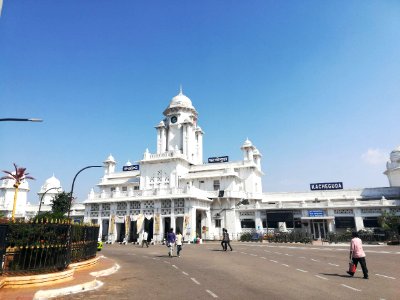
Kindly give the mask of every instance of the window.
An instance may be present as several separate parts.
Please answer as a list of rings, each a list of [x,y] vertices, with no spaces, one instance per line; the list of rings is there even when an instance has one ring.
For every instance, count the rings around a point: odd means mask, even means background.
[[[219,190],[220,188],[220,181],[218,180],[214,180],[213,183],[214,190]]]
[[[115,192],[116,188],[115,187],[111,187],[111,192]]]
[[[134,186],[134,190],[139,190],[139,186]]]
[[[215,227],[217,228],[221,228],[221,219],[215,219]]]
[[[355,228],[355,222],[353,217],[335,217],[335,224],[336,228]]]
[[[122,186],[122,191],[125,192],[127,191],[127,187],[125,185],[123,188]]]
[[[241,222],[241,228],[255,228],[255,223],[254,219],[242,219]]]
[[[363,223],[364,221],[364,227],[368,228],[372,228],[379,227],[378,221],[378,217],[364,217]]]

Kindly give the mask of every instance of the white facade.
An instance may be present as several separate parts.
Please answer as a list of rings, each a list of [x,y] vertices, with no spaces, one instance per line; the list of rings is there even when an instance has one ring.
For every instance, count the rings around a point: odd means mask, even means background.
[[[151,153],[146,149],[142,158],[132,165],[129,161],[120,172],[116,170],[116,160],[110,155],[104,162],[104,175],[97,185],[99,192],[91,191],[85,203],[85,221],[100,224],[100,237],[110,242],[121,241],[137,241],[139,235],[145,228],[149,233],[149,238],[160,242],[169,228],[181,231],[187,241],[197,236],[206,239],[219,239],[222,233],[222,228],[227,228],[234,238],[246,231],[264,232],[272,228],[283,230],[297,228],[312,233],[315,238],[321,238],[329,232],[339,230],[346,225],[359,229],[375,224],[377,218],[383,210],[392,210],[400,214],[400,188],[394,180],[390,188],[309,192],[301,193],[262,193],[262,185],[261,154],[248,138],[241,147],[243,154],[243,160],[232,162],[203,163],[203,132],[198,125],[198,115],[190,99],[180,91],[170,102],[164,113],[164,117],[156,127],[157,142],[156,153]],[[395,177],[393,170],[390,176]]]

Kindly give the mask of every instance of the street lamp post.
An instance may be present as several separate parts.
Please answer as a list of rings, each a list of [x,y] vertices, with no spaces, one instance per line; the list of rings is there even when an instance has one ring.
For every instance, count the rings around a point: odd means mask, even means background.
[[[99,165],[94,165],[92,166],[88,166],[83,168],[77,172],[73,180],[71,189],[70,193],[69,197],[70,196],[69,206],[68,213],[68,219],[70,218],[70,214],[72,203],[73,197],[73,193],[75,181],[78,175],[83,171],[87,169],[92,168],[103,167]]]
[[[28,122],[43,122],[43,120],[42,119],[34,118],[0,118],[0,121],[20,121],[25,122],[23,121]]]
[[[38,216],[40,213],[41,207],[44,196],[48,191],[55,189],[61,189],[61,187],[53,187],[45,191],[42,195],[40,199],[40,202],[38,212]]]

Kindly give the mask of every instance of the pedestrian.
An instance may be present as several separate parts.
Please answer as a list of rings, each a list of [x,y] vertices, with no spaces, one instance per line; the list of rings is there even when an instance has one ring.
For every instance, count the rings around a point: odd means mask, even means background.
[[[226,245],[226,243],[224,239],[225,228],[222,228],[223,237],[221,243],[221,244],[223,251],[225,251]]]
[[[364,279],[368,279],[368,271],[365,258],[366,256],[363,249],[362,245],[362,241],[359,237],[358,233],[356,232],[352,232],[352,238],[350,246],[350,260],[352,261],[356,268],[357,268],[358,262],[360,262],[364,277]],[[350,276],[354,276],[354,272],[347,271],[347,272]]]
[[[146,230],[145,230],[142,235],[142,249],[144,246],[145,243],[148,249],[149,246],[148,243],[148,234]]]
[[[176,241],[176,237],[173,231],[173,228],[170,228],[168,233],[167,236],[167,245],[169,249],[169,251],[168,253],[171,258],[173,255],[173,251],[174,245]]]
[[[180,231],[179,230],[177,231],[176,240],[177,252],[177,256],[180,257],[180,253],[182,249],[183,243],[183,237]]]
[[[229,234],[226,228],[225,230],[224,228],[223,233],[223,240],[224,244],[225,248],[224,246],[224,251],[228,251],[227,250],[228,245],[231,251],[233,250],[230,244],[230,239]]]

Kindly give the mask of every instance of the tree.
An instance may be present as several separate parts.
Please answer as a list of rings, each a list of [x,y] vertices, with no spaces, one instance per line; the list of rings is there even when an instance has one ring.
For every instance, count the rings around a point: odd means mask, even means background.
[[[13,207],[12,216],[12,220],[14,223],[15,219],[15,214],[17,199],[18,191],[19,187],[23,181],[27,179],[32,179],[32,180],[36,179],[28,175],[30,174],[25,172],[27,168],[18,167],[14,162],[15,172],[6,171],[2,171],[7,174],[7,176],[1,177],[0,180],[6,179],[10,179],[15,180],[15,182],[13,186],[15,189]]]
[[[400,225],[400,216],[396,216],[396,214],[395,213],[391,211],[391,212],[384,211],[380,217],[379,216],[378,221],[381,227],[382,228],[392,234],[397,234],[399,233]]]
[[[70,193],[62,192],[61,192],[54,197],[52,201],[52,212],[54,213],[58,213],[62,215],[67,214],[69,210],[71,198],[70,195]]]

